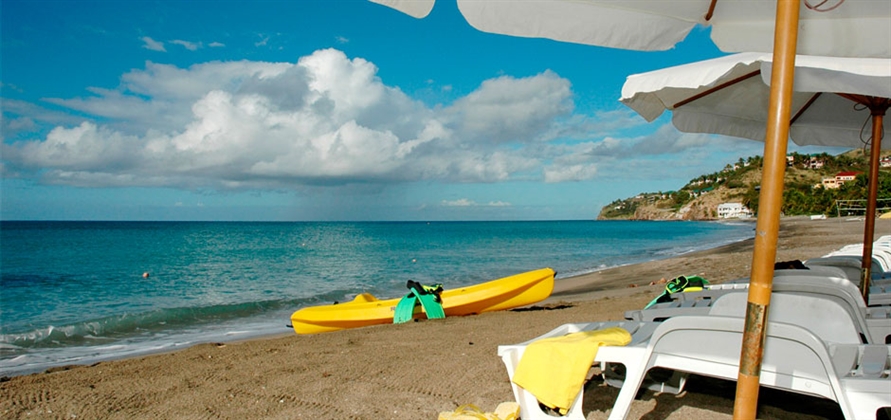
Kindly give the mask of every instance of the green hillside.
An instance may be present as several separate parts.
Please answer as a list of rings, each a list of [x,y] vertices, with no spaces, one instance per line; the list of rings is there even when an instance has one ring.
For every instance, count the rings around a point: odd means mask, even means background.
[[[691,180],[676,191],[642,193],[634,197],[617,200],[603,207],[597,219],[664,219],[706,220],[717,218],[717,205],[726,202],[739,202],[757,212],[763,159],[759,156],[740,159],[727,165],[721,171],[700,176]],[[806,155],[794,153],[789,155],[785,178],[783,212],[787,215],[813,215],[822,214],[830,217],[840,214],[838,200],[864,200],[867,196],[868,159],[860,149],[835,156],[826,154]],[[891,205],[891,166],[880,169],[878,195],[880,208]],[[855,172],[857,177],[836,188],[824,185],[822,180],[847,172]],[[848,212],[846,204],[842,201],[841,215],[845,216]],[[891,153],[887,152],[882,155],[888,160]]]

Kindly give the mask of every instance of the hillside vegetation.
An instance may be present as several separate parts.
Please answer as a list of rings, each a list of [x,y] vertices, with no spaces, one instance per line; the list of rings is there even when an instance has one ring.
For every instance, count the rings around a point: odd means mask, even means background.
[[[703,175],[693,179],[676,191],[641,193],[634,197],[614,201],[601,209],[598,219],[656,220],[712,220],[718,218],[717,210],[719,203],[741,203],[753,212],[757,212],[763,160],[761,156],[744,158],[727,165],[719,172]],[[867,196],[868,157],[859,149],[836,156],[825,154],[812,155],[792,154],[786,168],[782,210],[785,215],[824,215],[829,217],[840,215],[838,200],[865,200]],[[879,208],[887,207],[891,199],[891,168],[881,168],[879,176]],[[846,182],[837,189],[824,187],[822,181],[845,172],[857,172],[856,179]],[[842,205],[841,216],[849,215],[848,206]]]

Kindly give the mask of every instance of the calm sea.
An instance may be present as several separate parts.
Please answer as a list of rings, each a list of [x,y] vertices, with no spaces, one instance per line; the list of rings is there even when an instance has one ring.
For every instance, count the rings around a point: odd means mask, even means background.
[[[385,299],[404,295],[406,280],[443,284],[447,288],[482,282],[543,267],[554,267],[560,278],[712,247],[753,237],[751,223],[578,221],[522,222],[243,223],[233,222],[2,222],[0,231],[0,376],[29,373],[60,365],[81,364],[180,348],[204,342],[228,341],[289,332],[289,315],[300,307],[348,300],[358,293],[369,292]]]

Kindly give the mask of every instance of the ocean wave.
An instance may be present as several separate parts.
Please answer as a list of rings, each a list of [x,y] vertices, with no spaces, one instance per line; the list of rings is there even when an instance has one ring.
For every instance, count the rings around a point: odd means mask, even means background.
[[[49,325],[22,332],[13,332],[0,334],[0,348],[13,349],[26,349],[63,347],[75,345],[98,345],[111,342],[132,336],[149,335],[209,323],[214,323],[260,315],[293,307],[305,306],[308,302],[325,299],[325,295],[308,299],[276,300],[195,307],[165,308],[138,313],[127,313],[93,319],[66,325]],[[332,292],[333,296],[344,296],[345,292]]]

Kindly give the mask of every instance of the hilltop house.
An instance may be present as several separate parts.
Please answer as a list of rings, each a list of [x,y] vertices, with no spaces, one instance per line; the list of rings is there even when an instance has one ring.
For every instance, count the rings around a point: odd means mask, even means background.
[[[834,177],[831,178],[823,178],[821,182],[821,184],[817,184],[817,186],[821,186],[825,189],[835,189],[839,188],[838,180]]]
[[[856,172],[841,172],[837,174],[836,175],[836,179],[839,183],[839,185],[841,185],[848,181],[852,181],[856,179],[856,176],[860,173]]]
[[[828,189],[836,189],[842,186],[846,182],[855,180],[857,175],[860,173],[856,172],[839,172],[835,177],[831,178],[824,178],[821,183],[822,187]]]
[[[806,156],[806,160],[803,164],[803,168],[808,169],[821,169],[824,165],[824,160],[816,156]],[[786,162],[788,168],[794,166],[794,155],[786,155]]]
[[[810,169],[821,169],[824,165],[824,161],[820,158],[811,156],[806,166]]]
[[[721,203],[717,208],[718,218],[747,218],[752,216],[752,212],[746,207],[740,203]]]

